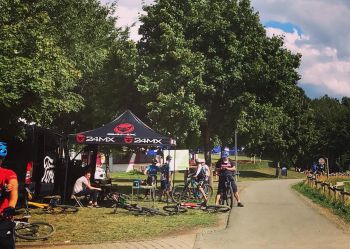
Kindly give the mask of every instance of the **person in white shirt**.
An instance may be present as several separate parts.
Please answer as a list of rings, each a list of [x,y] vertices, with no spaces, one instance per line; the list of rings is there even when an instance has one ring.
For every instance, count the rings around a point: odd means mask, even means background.
[[[205,160],[203,159],[199,159],[199,157],[196,161],[197,166],[197,170],[195,175],[194,176],[195,181],[198,189],[202,194],[205,199],[205,201],[201,204],[205,206],[206,205],[208,201],[208,197],[205,192],[203,188],[204,183],[208,182],[209,177],[210,175],[210,171],[209,166],[205,164]]]
[[[90,171],[86,171],[84,175],[76,180],[75,185],[74,183],[73,193],[75,196],[79,196],[90,195],[90,197],[88,207],[99,207],[97,203],[98,191],[101,191],[101,188],[98,188],[91,186],[90,181],[91,176],[91,172]]]

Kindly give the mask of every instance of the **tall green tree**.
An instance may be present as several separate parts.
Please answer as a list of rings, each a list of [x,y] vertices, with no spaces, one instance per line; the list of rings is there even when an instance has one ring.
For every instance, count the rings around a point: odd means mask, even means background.
[[[233,0],[229,1],[217,0],[199,0],[185,1],[163,0],[143,9],[148,13],[140,19],[143,23],[140,29],[141,39],[139,43],[142,70],[139,79],[139,89],[148,99],[149,114],[157,125],[174,134],[182,144],[188,144],[187,138],[201,134],[205,137],[216,138],[223,144],[233,144],[235,130],[240,127],[237,122],[241,117],[244,124],[243,133],[250,134],[276,129],[274,136],[269,133],[259,134],[261,145],[267,141],[272,144],[279,144],[283,149],[287,146],[283,136],[283,130],[286,118],[293,113],[293,107],[305,94],[296,86],[299,76],[296,70],[300,62],[300,55],[295,55],[283,47],[283,37],[267,37],[258,15],[251,6],[249,0]],[[265,128],[256,129],[252,117],[260,118],[259,122],[264,123]],[[278,116],[274,117],[268,113],[271,109]],[[252,150],[258,149],[251,139]],[[266,115],[271,119],[265,124]],[[298,111],[294,111],[299,113],[303,106],[299,105]],[[257,111],[264,111],[260,114],[253,115]]]
[[[19,119],[49,127],[60,116],[81,110],[84,105],[84,97],[89,96],[90,89],[94,87],[92,80],[97,71],[100,70],[109,52],[109,45],[116,40],[118,32],[115,26],[115,18],[112,17],[114,6],[102,6],[97,0],[61,1],[48,0],[32,1],[8,1],[0,0],[0,89],[2,93],[0,99],[0,114],[3,119],[1,126],[2,133],[12,134],[9,130],[13,128],[13,133],[18,133]]]

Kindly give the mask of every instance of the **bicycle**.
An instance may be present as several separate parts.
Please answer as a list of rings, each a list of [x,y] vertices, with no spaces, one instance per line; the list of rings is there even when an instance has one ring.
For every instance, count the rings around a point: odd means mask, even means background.
[[[171,196],[173,201],[178,203],[182,201],[196,201],[201,202],[205,201],[205,199],[203,195],[198,189],[197,184],[194,177],[194,174],[190,174],[187,178],[185,182],[185,184],[176,185],[173,189],[171,193]],[[208,198],[209,199],[210,199],[213,193],[213,189],[212,188],[208,183],[204,183],[202,187],[204,191]]]
[[[181,202],[174,205],[168,205],[163,207],[163,210],[167,212],[171,215],[176,214],[183,213],[187,212],[188,209],[199,209],[206,212],[211,213],[223,212],[227,212],[231,209],[229,206],[223,205],[210,205],[204,206],[200,204],[196,203],[191,203]]]
[[[56,213],[74,213],[78,211],[79,210],[77,207],[69,205],[65,205],[59,204],[60,202],[61,197],[59,196],[46,196],[48,197],[45,197],[50,199],[49,203],[42,203],[30,201],[28,201],[33,199],[33,194],[28,187],[25,187],[26,194],[25,195],[25,210],[26,214],[29,214],[29,206],[34,206],[38,208],[40,208],[44,210],[44,212],[53,214]]]
[[[14,218],[13,221],[15,224],[14,232],[16,237],[26,240],[42,240],[46,239],[50,237],[54,234],[55,230],[55,228],[50,224],[46,222],[36,221],[38,222],[30,222],[28,221],[30,217],[31,216],[25,216],[21,218]],[[1,217],[1,220],[8,220],[3,217]]]
[[[166,216],[167,214],[158,210],[153,208],[143,207],[136,204],[131,204],[127,202],[127,196],[123,194],[117,192],[113,192],[106,195],[107,199],[112,201],[115,203],[111,206],[115,209],[112,213],[117,213],[117,209],[120,208],[124,209],[131,212],[136,215],[152,215],[150,216],[157,215]]]
[[[16,223],[15,230],[15,236],[22,239],[29,240],[43,240],[48,238],[53,235],[55,231],[54,227],[50,224],[46,222],[40,222],[42,221],[34,222],[28,222],[28,217],[24,217],[20,219],[14,219],[15,225]]]
[[[226,205],[230,207],[231,209],[234,205],[234,196],[233,189],[231,183],[232,182],[234,181],[234,176],[226,176],[225,181],[225,188],[224,186],[225,191],[221,194],[219,202],[220,205]]]

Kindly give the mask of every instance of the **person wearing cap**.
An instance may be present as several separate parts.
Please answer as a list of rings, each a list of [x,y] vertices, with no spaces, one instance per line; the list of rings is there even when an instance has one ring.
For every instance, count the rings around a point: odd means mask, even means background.
[[[152,159],[152,164],[146,167],[146,168],[143,173],[146,175],[147,175],[146,184],[149,186],[156,186],[157,182],[157,174],[159,170],[159,164],[157,160],[156,159]],[[146,190],[145,194],[145,198],[148,196],[149,192],[149,190]]]
[[[15,224],[12,220],[12,217],[15,213],[15,208],[18,198],[18,183],[17,176],[15,172],[11,170],[3,168],[2,164],[4,159],[7,155],[7,144],[3,142],[0,142],[0,217],[1,215],[0,224],[0,249],[11,249],[15,248],[15,236],[14,232]]]
[[[162,197],[165,196],[166,198],[167,203],[169,201],[170,195],[169,190],[170,192],[170,163],[172,159],[172,158],[169,154],[166,158],[166,163],[163,164],[160,168],[160,175],[161,187],[161,191],[159,199],[159,201],[162,201]]]
[[[202,205],[206,205],[208,201],[208,197],[205,192],[203,188],[203,184],[208,181],[210,174],[210,170],[208,166],[208,165],[205,164],[205,160],[203,159],[197,158],[199,159],[196,159],[197,168],[196,172],[194,176],[195,181],[198,189],[205,199],[205,200]]]
[[[229,157],[229,153],[226,151],[222,153],[222,158],[217,161],[216,166],[216,171],[218,172],[219,176],[218,190],[216,198],[216,203],[218,206],[221,195],[224,193],[225,189],[225,184],[226,178],[230,179],[231,184],[235,199],[237,200],[237,207],[241,207],[245,206],[241,203],[239,194],[237,190],[237,186],[234,180],[233,175],[236,170],[236,166],[234,161],[232,161]]]

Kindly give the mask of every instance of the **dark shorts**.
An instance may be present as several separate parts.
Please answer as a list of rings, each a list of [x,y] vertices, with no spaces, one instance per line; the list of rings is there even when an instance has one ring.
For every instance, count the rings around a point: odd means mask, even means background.
[[[168,180],[161,180],[161,189],[164,190],[169,190],[170,188],[170,184]]]
[[[218,194],[220,194],[224,193],[225,189],[225,183],[227,176],[220,176],[219,179],[218,190]],[[238,192],[237,191],[237,187],[236,183],[233,178],[232,176],[230,177],[229,177],[233,192],[234,193]]]
[[[147,185],[149,185],[156,184],[157,180],[157,177],[155,176],[148,176],[146,181]]]

